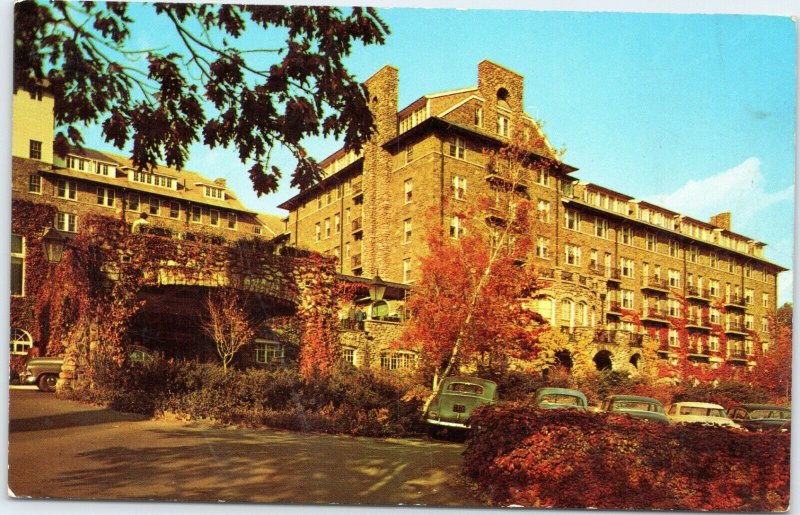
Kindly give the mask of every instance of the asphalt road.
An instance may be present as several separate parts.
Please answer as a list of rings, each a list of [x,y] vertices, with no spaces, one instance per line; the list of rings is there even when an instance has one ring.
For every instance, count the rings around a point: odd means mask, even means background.
[[[52,499],[220,501],[233,502],[329,504],[480,506],[460,478],[462,444],[421,439],[379,439],[265,430],[245,430],[179,422],[155,421],[139,416],[62,400],[34,390],[10,390],[9,463],[9,487],[14,496]]]

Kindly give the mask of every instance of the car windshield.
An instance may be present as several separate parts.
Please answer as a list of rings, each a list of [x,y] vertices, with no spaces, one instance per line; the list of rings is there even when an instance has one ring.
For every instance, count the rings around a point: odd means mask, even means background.
[[[680,415],[700,416],[715,417],[720,417],[724,418],[725,414],[724,410],[716,408],[699,407],[685,406],[680,406]]]
[[[540,397],[540,403],[549,403],[558,404],[579,406],[583,406],[582,399],[571,395],[561,394],[546,394]]]
[[[447,390],[452,392],[463,393],[467,393],[477,395],[482,395],[484,390],[482,386],[476,384],[470,383],[452,383],[448,385]]]
[[[770,410],[767,409],[763,410],[755,410],[750,412],[750,419],[777,419],[786,420],[790,419],[790,411],[786,410]]]
[[[644,401],[615,401],[612,407],[612,411],[625,411],[632,410],[639,411],[660,412],[662,411],[658,405]]]

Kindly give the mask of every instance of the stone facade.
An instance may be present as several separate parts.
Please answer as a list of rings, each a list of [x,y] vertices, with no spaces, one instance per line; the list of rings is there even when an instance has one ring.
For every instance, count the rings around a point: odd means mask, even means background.
[[[586,326],[599,330],[598,338],[609,338],[607,330],[623,339],[655,338],[662,345],[662,358],[674,357],[679,347],[675,318],[684,318],[688,335],[688,356],[697,362],[753,365],[760,350],[768,346],[767,314],[777,306],[777,274],[786,269],[763,258],[763,244],[731,231],[730,213],[717,216],[706,223],[597,185],[585,183],[574,177],[576,169],[562,162],[545,138],[537,122],[524,112],[524,79],[520,75],[488,60],[478,64],[477,87],[424,96],[397,111],[398,72],[386,66],[366,82],[371,92],[378,135],[366,144],[361,155],[346,155],[343,150],[322,161],[327,173],[325,180],[281,205],[289,211],[290,244],[338,256],[340,273],[370,277],[378,271],[384,280],[410,284],[419,278],[418,259],[425,250],[423,234],[431,225],[447,232],[452,228],[454,215],[464,205],[491,194],[484,150],[497,148],[516,135],[529,142],[548,167],[534,170],[524,190],[540,209],[533,228],[539,249],[533,258],[545,278],[551,279],[543,300],[532,304],[551,324],[569,329]],[[326,218],[344,217],[348,211],[364,218],[357,232],[345,230],[330,235],[324,230]],[[364,190],[352,195],[356,183]],[[629,360],[630,351],[619,354]]]

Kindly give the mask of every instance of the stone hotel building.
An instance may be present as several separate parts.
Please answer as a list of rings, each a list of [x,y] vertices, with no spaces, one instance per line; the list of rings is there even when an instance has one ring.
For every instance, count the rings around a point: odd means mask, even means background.
[[[756,365],[756,354],[769,347],[768,312],[776,308],[777,274],[786,269],[764,258],[764,244],[732,231],[731,214],[722,213],[705,222],[576,178],[576,168],[559,161],[534,119],[523,111],[523,76],[489,61],[478,64],[477,86],[423,96],[401,109],[398,105],[398,69],[387,65],[366,81],[377,131],[359,155],[341,150],[323,160],[325,179],[282,204],[288,215],[289,244],[337,256],[341,275],[370,278],[378,274],[386,281],[412,286],[419,276],[418,259],[425,250],[421,232],[435,212],[442,229],[455,238],[460,236],[459,204],[489,193],[492,184],[482,149],[499,147],[520,130],[524,138],[545,139],[536,152],[553,165],[537,172],[535,182],[526,185],[525,192],[537,205],[539,219],[535,222],[536,264],[551,285],[533,307],[551,323],[572,334],[588,328],[595,337],[597,368],[640,367],[642,338],[659,339],[659,356],[675,364],[682,358],[707,367]],[[682,345],[680,331],[688,332],[688,342]]]

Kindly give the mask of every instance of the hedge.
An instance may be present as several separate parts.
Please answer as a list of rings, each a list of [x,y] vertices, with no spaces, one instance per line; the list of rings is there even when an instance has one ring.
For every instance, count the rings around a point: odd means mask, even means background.
[[[473,430],[465,451],[465,474],[476,483],[481,493],[494,504],[562,508],[706,510],[711,511],[778,511],[788,509],[790,434],[776,432],[756,433],[713,427],[679,425],[667,426],[642,421],[623,416],[564,410],[541,411],[518,403],[480,407],[470,418]]]

